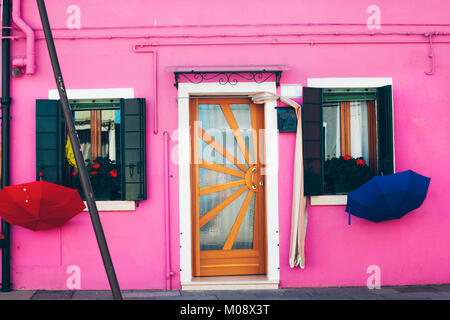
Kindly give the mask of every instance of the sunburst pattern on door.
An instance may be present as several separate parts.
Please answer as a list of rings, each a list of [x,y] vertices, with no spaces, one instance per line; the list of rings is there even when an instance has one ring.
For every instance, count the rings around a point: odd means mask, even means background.
[[[262,157],[258,148],[261,143],[260,137],[263,126],[263,108],[243,99],[194,99],[191,116],[192,149],[193,213],[194,255],[196,259],[193,264],[198,275],[260,273],[264,268],[263,236],[264,224],[264,178],[261,174],[262,164]]]

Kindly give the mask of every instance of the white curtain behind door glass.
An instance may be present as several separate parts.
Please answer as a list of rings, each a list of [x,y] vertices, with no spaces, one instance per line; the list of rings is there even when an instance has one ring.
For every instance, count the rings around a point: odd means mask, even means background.
[[[350,103],[350,117],[351,139],[351,154],[353,158],[363,157],[369,165],[369,159],[368,124],[368,114],[367,101],[354,101]]]
[[[240,162],[246,167],[248,166],[225,117],[219,104],[199,104],[199,126],[209,134]],[[200,250],[221,250],[249,191],[247,190],[213,218],[200,229]],[[253,247],[254,194],[232,249],[249,249]],[[251,134],[250,104],[232,104],[230,107],[238,124],[248,150],[253,157]],[[200,196],[200,217],[207,213],[245,185]],[[243,179],[238,177],[199,167],[199,188]],[[200,138],[199,143],[199,158],[242,172],[241,170]]]

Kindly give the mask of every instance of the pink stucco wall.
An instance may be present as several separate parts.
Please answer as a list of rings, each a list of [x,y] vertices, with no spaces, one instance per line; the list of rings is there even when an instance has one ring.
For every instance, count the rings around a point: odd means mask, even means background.
[[[427,198],[421,208],[399,220],[377,224],[353,218],[351,227],[343,206],[310,207],[306,243],[306,269],[290,269],[288,264],[294,143],[295,135],[287,133],[279,135],[279,163],[280,287],[311,286],[365,286],[368,275],[365,271],[370,264],[381,267],[381,285],[436,283],[450,283],[450,224],[447,187],[450,183],[449,157],[450,121],[448,86],[450,82],[450,43],[435,43],[436,71],[431,77],[423,73],[430,68],[427,43],[331,44],[273,44],[272,41],[330,40],[335,41],[426,41],[426,37],[413,35],[339,36],[280,36],[288,32],[416,32],[449,31],[448,18],[450,3],[437,0],[409,1],[369,0],[267,1],[165,1],[49,0],[47,6],[62,69],[67,89],[134,88],[136,97],[146,98],[149,109],[154,95],[152,80],[153,67],[151,54],[134,53],[131,48],[134,43],[144,41],[185,43],[215,41],[266,41],[258,45],[166,45],[154,47],[158,53],[158,78],[159,134],[153,135],[153,115],[147,111],[148,198],[134,212],[101,212],[101,218],[119,281],[122,289],[162,289],[165,285],[164,255],[163,174],[163,131],[175,132],[178,125],[177,92],[172,74],[164,71],[170,65],[214,65],[285,64],[292,69],[282,74],[282,83],[307,85],[307,78],[332,77],[389,77],[393,78],[396,171],[411,169],[432,178]],[[82,289],[107,289],[108,285],[88,213],[82,213],[58,230],[34,232],[17,227],[12,228],[12,280],[14,289],[66,289],[67,269],[71,264],[81,267]],[[47,99],[49,89],[56,88],[42,32],[38,30],[36,45],[37,73],[12,79],[11,166],[11,184],[32,181],[35,177],[35,99]],[[171,162],[171,247],[174,290],[180,288],[179,271],[178,166]],[[23,18],[35,29],[41,29],[35,1],[23,1]],[[81,8],[81,30],[66,30],[67,7],[74,4]],[[381,8],[381,30],[368,30],[366,8],[373,3]],[[272,36],[197,38],[166,36],[171,35],[210,35],[219,34],[266,33]],[[25,55],[24,39],[13,42],[13,58]],[[342,25],[308,26],[291,24],[334,22]],[[450,41],[449,35],[435,36],[434,41]],[[178,25],[210,25],[206,27],[156,27]],[[68,35],[80,39],[65,40],[57,38]],[[256,24],[243,27],[213,25]],[[382,24],[410,24],[406,26],[386,26]],[[154,36],[151,40],[145,38],[146,33]],[[85,36],[99,39],[81,39]]]

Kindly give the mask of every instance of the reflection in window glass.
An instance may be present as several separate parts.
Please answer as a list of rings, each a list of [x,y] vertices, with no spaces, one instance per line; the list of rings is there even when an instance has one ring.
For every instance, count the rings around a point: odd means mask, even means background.
[[[74,112],[75,127],[78,133],[79,138],[83,155],[87,163],[96,159],[92,159],[93,149],[97,149],[102,151],[96,155],[117,162],[120,156],[119,150],[120,142],[120,110],[83,110]],[[100,117],[93,115],[97,111]]]
[[[122,196],[120,178],[120,110],[110,109],[98,110],[78,110],[74,111],[75,128],[78,134],[81,146],[81,150],[86,163],[89,176],[96,200],[119,200]],[[68,174],[72,177],[71,182],[72,186],[80,191],[80,194],[83,195],[79,179],[77,175],[77,171],[74,167],[70,167]]]
[[[367,101],[354,101],[350,103],[350,117],[351,139],[351,157],[356,158],[363,157],[367,164],[369,165],[369,153],[368,120],[368,112]]]
[[[325,159],[328,160],[332,158],[341,156],[340,143],[340,103],[331,103],[329,104],[324,104],[323,113],[323,127],[324,133],[325,155]]]

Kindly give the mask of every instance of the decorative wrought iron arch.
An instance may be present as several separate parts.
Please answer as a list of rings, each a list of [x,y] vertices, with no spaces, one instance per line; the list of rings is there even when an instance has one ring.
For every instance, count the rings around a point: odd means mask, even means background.
[[[263,83],[274,78],[277,87],[279,87],[282,73],[283,71],[290,70],[285,66],[277,65],[275,66],[216,66],[174,67],[169,68],[167,71],[174,72],[175,80],[174,86],[177,88],[181,77],[190,82],[196,84],[212,80],[217,79],[220,84],[224,85],[228,84],[235,85],[241,80],[248,81],[252,81],[256,83]]]

